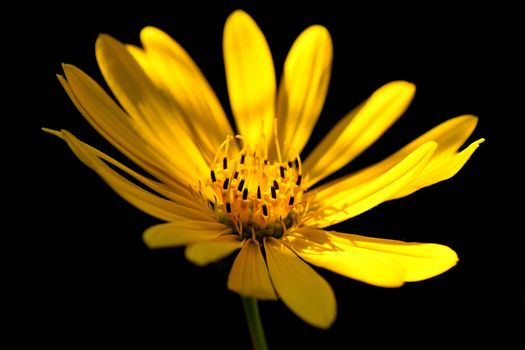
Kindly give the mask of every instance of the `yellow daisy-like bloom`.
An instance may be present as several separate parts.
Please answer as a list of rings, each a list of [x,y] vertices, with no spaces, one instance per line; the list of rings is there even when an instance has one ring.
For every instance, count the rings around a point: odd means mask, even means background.
[[[358,107],[342,118],[305,160],[299,156],[311,134],[324,102],[331,72],[332,44],[328,30],[318,25],[308,27],[295,41],[285,61],[283,74],[278,90],[270,50],[263,34],[251,17],[242,11],[235,11],[227,20],[224,31],[224,58],[230,102],[238,133],[234,132],[216,96],[198,67],[180,45],[159,29],[148,27],[141,31],[142,48],[123,44],[108,35],[101,35],[96,42],[96,56],[103,75],[120,106],[91,78],[73,65],[64,65],[65,77],[58,77],[72,101],[93,127],[121,152],[151,176],[143,175],[79,140],[67,131],[46,130],[64,139],[82,162],[99,174],[120,196],[144,212],[166,222],[149,228],[143,235],[149,248],[186,246],[186,257],[199,266],[220,260],[240,249],[229,274],[227,287],[243,296],[261,299],[281,299],[292,311],[309,324],[322,328],[330,327],[336,317],[336,301],[331,287],[308,263],[376,286],[397,288],[407,282],[418,281],[438,275],[456,264],[457,254],[444,245],[377,239],[323,229],[358,215],[385,201],[406,196],[424,187],[449,178],[459,171],[483,140],[476,141],[458,152],[476,126],[477,118],[469,115],[453,118],[436,127],[377,164],[317,187],[318,182],[346,165],[373,143],[403,114],[415,92],[414,84],[403,81],[391,82],[380,88]]]

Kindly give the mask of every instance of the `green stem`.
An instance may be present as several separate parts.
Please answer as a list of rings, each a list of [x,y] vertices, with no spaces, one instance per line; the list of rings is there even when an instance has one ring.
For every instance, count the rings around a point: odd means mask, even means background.
[[[249,329],[254,350],[269,350],[267,345],[261,320],[257,303],[257,299],[254,298],[242,297],[242,301]]]

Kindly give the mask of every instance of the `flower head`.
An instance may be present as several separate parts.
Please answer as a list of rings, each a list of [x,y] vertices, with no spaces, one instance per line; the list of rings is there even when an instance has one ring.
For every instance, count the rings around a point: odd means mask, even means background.
[[[317,327],[326,328],[333,323],[336,313],[335,297],[328,283],[306,263],[325,268],[351,278],[382,287],[395,287],[436,276],[455,265],[458,256],[449,248],[439,244],[409,243],[328,231],[324,228],[349,219],[386,201],[402,197],[455,175],[467,161],[483,139],[474,142],[458,152],[478,123],[474,116],[465,115],[444,122],[377,164],[320,186],[316,184],[351,161],[384,133],[404,112],[414,95],[415,85],[404,81],[391,82],[380,88],[358,107],[343,117],[309,155],[302,161],[301,153],[312,132],[324,103],[331,71],[332,45],[328,31],[320,25],[310,26],[297,38],[286,59],[281,80],[277,90],[272,57],[264,36],[250,16],[237,10],[227,20],[224,32],[224,54],[228,90],[237,133],[233,130],[217,98],[199,69],[182,47],[159,29],[148,27],[141,32],[142,48],[123,44],[106,35],[100,35],[96,45],[96,57],[105,79],[120,105],[113,101],[95,81],[73,65],[64,65],[65,77],[58,77],[71,99],[90,124],[121,152],[149,175],[143,175],[79,140],[67,131],[48,131],[64,139],[78,158],[95,171],[123,198],[141,210],[166,222],[149,228],[143,237],[150,248],[186,246],[185,254],[190,261],[203,265],[222,259],[240,249],[229,274],[228,288],[242,295],[262,299],[280,299],[303,320]]]

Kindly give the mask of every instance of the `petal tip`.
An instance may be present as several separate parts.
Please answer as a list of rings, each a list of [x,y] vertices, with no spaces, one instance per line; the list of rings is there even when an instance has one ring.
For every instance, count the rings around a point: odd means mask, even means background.
[[[167,34],[163,31],[156,27],[152,26],[146,26],[141,30],[140,35],[140,39],[143,45],[144,46],[146,42],[157,39],[160,36],[167,36]]]
[[[326,39],[330,39],[331,38],[329,30],[324,26],[319,24],[314,24],[316,25],[312,25],[305,30],[306,33],[311,33],[311,35],[315,35],[314,34],[322,37]]]
[[[459,129],[461,127],[465,129],[465,130],[469,135],[473,132],[476,127],[478,123],[479,119],[477,116],[470,114],[466,114],[450,119],[453,123],[457,123]]]
[[[309,38],[306,40],[310,40],[314,41],[319,49],[323,48],[323,50],[328,50],[328,56],[330,59],[326,61],[331,62],[332,54],[332,39],[330,33],[327,28],[322,25],[317,24],[311,26],[304,30],[300,37]]]
[[[68,74],[72,74],[70,73],[80,69],[77,68],[77,67],[72,64],[64,63],[62,63],[62,68],[67,80]]]
[[[466,114],[461,116],[460,117],[460,118],[464,118],[468,120],[477,122],[479,118],[478,116],[471,114]]]
[[[109,45],[116,44],[120,44],[120,42],[116,39],[109,35],[104,33],[100,33],[97,38],[96,41],[95,46],[96,54],[99,54],[100,51],[103,50],[107,49]]]
[[[238,17],[240,18],[242,17],[247,18],[245,17],[251,18],[251,16],[245,11],[241,9],[235,9],[229,16],[229,18],[234,18]]]
[[[157,247],[158,236],[157,231],[154,226],[147,229],[146,230],[143,234],[143,240],[144,242],[148,248],[152,249]]]
[[[232,26],[243,26],[255,24],[254,20],[248,13],[243,10],[239,9],[237,9],[229,15],[226,21],[225,26],[225,30],[231,27]]]
[[[46,133],[51,134],[60,138],[62,138],[62,133],[61,131],[48,128],[44,127],[41,127],[41,130]]]
[[[203,267],[212,262],[210,261],[205,260],[197,258],[196,258],[191,245],[187,245],[184,252],[185,258],[192,263],[200,267]]]
[[[319,328],[325,330],[330,328],[334,323],[337,317],[337,307],[335,299],[335,295],[334,297],[334,304],[331,309],[330,311],[325,314],[325,318],[322,319],[315,325]]]
[[[404,89],[405,90],[409,93],[415,93],[416,89],[416,87],[415,83],[403,80],[399,80],[397,81],[393,81],[392,84],[393,84],[398,88]]]

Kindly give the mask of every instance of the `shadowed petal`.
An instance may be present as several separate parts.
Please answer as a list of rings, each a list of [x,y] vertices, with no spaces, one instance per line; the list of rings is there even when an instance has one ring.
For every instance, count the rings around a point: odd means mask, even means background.
[[[306,322],[314,326],[325,329],[330,327],[334,321],[336,316],[336,302],[334,294],[329,284],[316,272],[299,258],[288,248],[280,241],[270,237],[265,239],[265,248],[271,279],[279,296],[288,307],[298,316]]]
[[[146,27],[141,32],[141,40],[144,47],[143,51],[135,47],[128,47],[128,51],[130,51],[150,78],[155,82],[157,86],[168,93],[179,107],[183,118],[199,147],[210,163],[216,151],[227,135],[234,135],[224,112],[215,94],[203,74],[185,50],[174,40],[168,35],[159,29],[152,27]]]
[[[49,132],[64,139],[68,145],[75,154],[82,162],[93,170],[114,190],[122,197],[137,208],[149,214],[162,220],[169,221],[185,220],[192,218],[212,222],[213,218],[207,214],[204,208],[201,212],[160,197],[143,189],[125,178],[119,174],[104,162],[91,147],[81,142],[68,132],[64,130],[60,132],[46,129]]]
[[[245,240],[242,248],[235,261],[229,274],[227,287],[231,290],[245,297],[251,297],[264,300],[276,300],[277,298],[270,279],[267,267],[262,254],[259,244],[255,243],[251,240]]]
[[[105,79],[115,96],[132,118],[135,126],[142,136],[147,139],[151,146],[164,151],[164,155],[176,163],[185,164],[184,174],[197,179],[207,173],[208,166],[193,139],[187,125],[185,124],[178,106],[157,88],[144,72],[122,43],[107,35],[100,35],[96,43],[96,55],[99,66]]]
[[[133,121],[107,94],[97,83],[81,70],[74,66],[65,64],[63,67],[67,80],[58,74],[58,79],[77,108],[93,127],[116,148],[139,166],[158,179],[179,189],[181,194],[187,193],[186,189],[187,181],[192,178],[186,176],[186,169],[182,168],[163,153],[163,149],[154,147],[149,142],[137,129]]]
[[[181,246],[191,243],[204,240],[208,240],[216,238],[222,234],[226,234],[232,231],[224,225],[217,222],[189,221],[177,221],[168,223],[156,225],[151,227],[144,232],[143,239],[149,248],[165,248]]]
[[[242,243],[237,235],[224,235],[210,240],[193,243],[187,246],[185,250],[185,254],[186,258],[195,264],[201,266],[207,265],[207,264],[218,261],[228,256],[236,250],[242,247]]]

